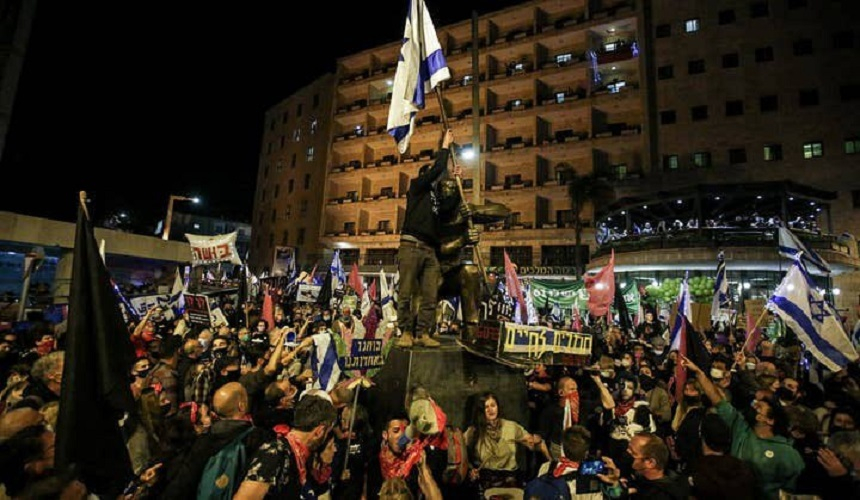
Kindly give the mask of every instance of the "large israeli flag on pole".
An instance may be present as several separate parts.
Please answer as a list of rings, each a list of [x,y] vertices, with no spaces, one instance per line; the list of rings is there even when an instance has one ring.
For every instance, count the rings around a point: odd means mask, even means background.
[[[815,268],[824,273],[831,273],[830,265],[816,253],[804,245],[797,236],[788,229],[784,227],[779,227],[779,253],[784,256],[794,259],[796,255],[802,252],[802,258],[804,263]]]
[[[825,299],[812,281],[802,262],[802,255],[798,253],[792,266],[766,306],[781,318],[786,326],[790,327],[818,361],[832,371],[838,371],[859,357],[835,310]]]
[[[718,264],[714,287],[714,294],[712,302],[711,315],[712,320],[716,321],[720,319],[721,314],[720,310],[728,307],[729,302],[728,291],[728,283],[726,273],[726,266],[724,254],[721,250],[718,255]]]
[[[338,248],[334,252],[333,258],[330,267],[330,271],[332,278],[332,291],[342,289],[345,282],[346,282],[346,278],[341,261]]]
[[[314,346],[310,354],[311,369],[314,376],[314,381],[313,388],[325,390],[327,392],[332,391],[339,380],[341,375],[341,370],[338,360],[337,347],[331,333],[322,333],[313,335]]]
[[[677,311],[674,323],[671,332],[671,338],[670,350],[680,350],[683,338],[682,331],[686,333],[685,328],[686,324],[684,318],[691,324],[693,323],[692,316],[691,298],[689,293],[688,278],[686,275],[680,286],[679,295],[677,305]]]
[[[388,132],[396,140],[400,154],[405,153],[408,148],[410,139],[414,129],[414,119],[417,112],[425,107],[426,96],[441,82],[450,78],[450,73],[431,18],[423,0],[410,0],[409,12],[406,21],[400,54],[395,75],[387,125]]]

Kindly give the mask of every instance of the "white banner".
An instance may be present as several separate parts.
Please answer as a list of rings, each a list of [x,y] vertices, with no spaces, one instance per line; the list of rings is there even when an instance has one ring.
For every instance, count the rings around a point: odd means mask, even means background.
[[[292,276],[295,265],[295,247],[279,246],[275,246],[274,258],[271,275],[276,277],[285,276]]]
[[[207,236],[194,235],[186,233],[185,235],[189,242],[191,247],[192,261],[193,266],[205,265],[220,262],[230,262],[234,264],[243,264],[236,250],[236,245],[237,231],[225,235]]]
[[[298,302],[308,302],[313,303],[317,301],[320,291],[322,287],[320,285],[316,285],[301,283],[298,288],[296,300]]]

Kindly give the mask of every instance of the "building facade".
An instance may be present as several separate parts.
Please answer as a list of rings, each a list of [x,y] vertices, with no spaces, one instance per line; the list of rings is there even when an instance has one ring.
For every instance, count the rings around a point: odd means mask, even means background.
[[[256,273],[264,272],[273,266],[276,246],[294,248],[299,264],[312,266],[322,256],[319,237],[323,195],[332,130],[332,100],[334,76],[328,73],[266,111],[253,214],[253,238],[250,257],[250,267]]]

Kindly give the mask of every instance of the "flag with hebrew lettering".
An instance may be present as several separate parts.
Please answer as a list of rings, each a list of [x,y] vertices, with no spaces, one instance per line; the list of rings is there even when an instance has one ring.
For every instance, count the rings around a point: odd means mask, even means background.
[[[237,231],[228,234],[211,236],[205,236],[186,233],[185,235],[190,244],[191,252],[191,261],[193,266],[206,265],[221,262],[228,262],[241,265],[242,263],[236,248]]]

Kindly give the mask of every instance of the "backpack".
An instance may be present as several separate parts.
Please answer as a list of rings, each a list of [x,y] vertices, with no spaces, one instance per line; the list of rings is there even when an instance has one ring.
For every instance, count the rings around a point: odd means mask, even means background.
[[[548,472],[544,474],[540,475],[526,483],[523,496],[524,500],[536,499],[547,500],[571,500],[571,497],[568,482],[571,478],[576,476],[576,472],[565,474],[557,478],[553,476],[553,472],[557,465],[557,461],[552,461],[549,466]]]
[[[243,440],[255,428],[249,427],[235,438],[207,461],[197,491],[197,500],[212,499],[232,499],[234,493],[242,479],[241,475],[245,473],[246,459],[246,452]]]

